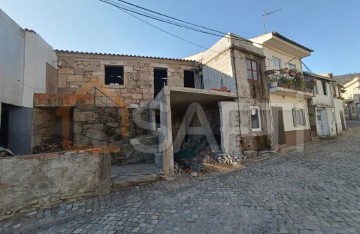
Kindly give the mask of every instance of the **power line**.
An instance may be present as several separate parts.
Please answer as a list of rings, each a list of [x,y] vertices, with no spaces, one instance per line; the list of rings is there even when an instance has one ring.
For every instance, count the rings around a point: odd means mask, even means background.
[[[107,3],[109,4],[125,11],[131,12],[142,16],[156,20],[176,26],[196,31],[202,33],[209,34],[215,36],[223,37],[223,35],[222,35],[211,33],[201,30],[182,24],[167,20],[141,12],[138,11],[119,4],[114,3],[108,0],[99,0],[102,2]]]
[[[187,21],[182,20],[171,16],[160,13],[146,8],[142,7],[141,6],[130,3],[123,0],[118,0],[116,1],[122,2],[126,4],[130,5],[143,10],[153,13],[166,17],[172,19],[185,23],[191,25],[201,28],[218,33],[222,34],[226,34],[226,33],[206,27],[198,25],[198,24],[191,23]]]
[[[143,12],[138,11],[138,10],[121,5],[110,0],[99,0],[102,2],[121,8],[126,11],[129,11],[136,14],[149,18],[180,27],[206,34],[222,38],[223,37],[227,37],[232,39],[241,41],[249,43],[249,42],[261,45],[260,44],[255,42],[252,42],[246,39],[233,35],[227,35],[227,33],[212,29],[192,23],[173,17],[142,7],[122,0],[117,0],[115,1],[121,2],[152,13],[172,19],[185,23],[185,24],[183,24],[165,19]],[[195,26],[200,28],[203,28],[201,29],[199,29],[185,25],[186,24],[187,24]],[[209,32],[202,30],[205,29],[208,30],[213,32]]]
[[[140,18],[135,15],[130,13],[118,6],[110,2],[108,2],[104,0],[100,0],[100,1],[111,5],[119,9],[125,13],[137,19],[150,26],[167,34],[177,38],[181,40],[196,46],[200,47],[204,49],[208,49],[205,47],[200,45],[183,38],[176,35],[160,28]]]
[[[148,22],[133,14],[129,12],[125,9],[117,4],[114,3],[108,0],[98,0],[100,1],[113,6],[117,8],[127,14],[135,18],[152,27],[167,34],[176,38],[183,41],[188,43],[199,47],[214,53],[219,55],[223,55],[222,53],[215,51],[211,49],[198,44],[181,37],[167,31]],[[236,56],[235,57],[239,59],[244,59],[244,58]],[[246,41],[248,44],[249,42],[253,43],[251,41],[243,40]],[[223,35],[222,37],[224,37]]]

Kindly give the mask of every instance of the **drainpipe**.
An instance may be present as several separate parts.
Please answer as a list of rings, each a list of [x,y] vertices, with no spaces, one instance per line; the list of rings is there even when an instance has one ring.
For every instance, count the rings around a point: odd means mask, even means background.
[[[236,89],[237,97],[238,110],[239,120],[238,118],[239,123],[239,127],[240,141],[241,142],[241,123],[240,106],[240,98],[238,86],[238,80],[236,70],[236,62],[234,48],[234,43],[232,43],[231,49],[232,61],[233,65],[232,67],[235,80]],[[240,142],[240,151],[242,150],[242,147]]]

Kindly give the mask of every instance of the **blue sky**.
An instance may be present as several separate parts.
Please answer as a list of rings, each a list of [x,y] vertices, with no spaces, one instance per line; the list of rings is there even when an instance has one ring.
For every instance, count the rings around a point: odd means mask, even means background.
[[[303,0],[299,1],[287,0],[254,0],[250,1],[238,0],[128,0],[133,3],[179,18],[225,32],[233,32],[246,38],[250,38],[264,33],[262,15],[266,10],[270,11],[282,8],[283,10],[268,17],[267,24],[268,31],[276,31],[289,38],[314,50],[312,56],[304,60],[305,64],[315,73],[332,72],[337,75],[347,73],[360,72],[360,13],[360,0]],[[104,52],[181,58],[202,51],[203,49],[174,38],[147,25],[113,7],[96,0],[63,0],[59,1],[45,0],[0,0],[0,8],[4,11],[22,27],[33,29],[56,49],[61,49],[96,52]],[[216,42],[219,38],[194,32],[146,19],[148,21],[172,33],[205,47],[209,47]]]

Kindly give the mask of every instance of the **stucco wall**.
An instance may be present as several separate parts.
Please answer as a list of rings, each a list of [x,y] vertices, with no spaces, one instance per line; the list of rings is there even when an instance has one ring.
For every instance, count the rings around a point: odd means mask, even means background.
[[[336,117],[336,121],[337,129],[338,133],[341,133],[343,131],[342,127],[342,123],[340,111],[343,115],[342,116],[345,127],[344,131],[346,128],[345,113],[344,111],[343,100],[335,98],[334,99],[334,104]]]
[[[232,44],[231,39],[225,37],[216,42],[212,47],[205,51],[186,58],[187,59],[195,60],[203,64],[203,75],[204,89],[211,89],[213,88],[220,89],[221,87],[225,87],[233,92],[236,92],[235,80],[233,72],[232,63],[232,59],[231,55],[230,48]]]
[[[288,96],[282,96],[278,95],[270,94],[271,106],[277,107],[281,107],[283,108],[283,112],[284,126],[285,131],[290,131],[299,130],[310,129],[309,118],[307,103],[306,99],[299,100],[299,99],[294,97]],[[305,126],[299,126],[295,127],[293,123],[293,120],[292,109],[295,108],[303,109],[306,122]]]
[[[330,85],[330,82],[325,80],[326,84],[327,95],[324,95],[323,85],[322,84],[322,80],[320,80],[316,79],[316,84],[318,92],[319,93],[315,93],[315,95],[312,99],[313,105],[329,106],[333,106],[333,89]]]
[[[4,158],[0,159],[0,215],[6,213],[14,213],[25,208],[41,208],[50,207],[61,202],[71,199],[76,199],[87,196],[102,195],[110,193],[110,161],[109,156],[101,154],[100,150],[94,150],[38,155]]]
[[[358,77],[355,78],[344,85],[344,87],[346,91],[343,95],[344,98],[347,99],[352,99],[356,94],[360,94],[360,89],[358,88],[360,85],[360,78]]]
[[[266,68],[267,70],[271,69],[275,69],[273,66],[272,61],[272,57],[275,57],[280,59],[281,61],[281,68],[287,68],[288,66],[289,65],[285,63],[290,63],[295,65],[297,70],[302,71],[302,66],[301,59],[298,58],[288,54],[284,52],[282,52],[274,48],[269,48],[265,46],[263,48],[264,54],[266,57]]]
[[[25,31],[21,28],[8,16],[0,9],[0,70],[0,102],[20,106],[22,105],[23,97],[24,66],[25,46]]]
[[[23,106],[28,107],[33,107],[33,98],[34,92],[39,93],[46,93],[46,63],[47,63],[56,68],[57,66],[57,58],[56,54],[51,46],[44,41],[39,35],[32,31],[26,31],[25,38],[25,52],[24,83],[29,86],[24,86],[23,101]]]

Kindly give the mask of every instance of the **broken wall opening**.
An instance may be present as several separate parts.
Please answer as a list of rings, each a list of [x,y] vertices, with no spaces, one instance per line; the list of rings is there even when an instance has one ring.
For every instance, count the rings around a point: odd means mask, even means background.
[[[209,156],[208,153],[215,153],[210,149],[214,148],[218,149],[221,144],[220,124],[220,120],[218,104],[216,103],[209,103],[197,106],[195,112],[190,111],[191,105],[172,106],[172,131],[174,142],[174,161],[179,164],[185,167],[195,167],[197,171],[203,169],[202,161],[204,156]],[[209,134],[205,134],[201,128],[205,128],[205,130]],[[205,155],[200,153],[204,151],[208,152]],[[211,138],[208,136],[211,135]]]

